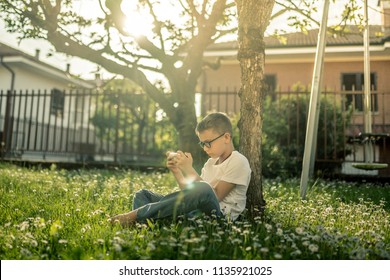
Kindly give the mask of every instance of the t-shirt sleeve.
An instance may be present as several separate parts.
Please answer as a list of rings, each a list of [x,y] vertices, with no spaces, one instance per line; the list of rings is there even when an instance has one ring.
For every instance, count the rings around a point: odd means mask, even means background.
[[[201,171],[200,177],[203,178],[201,179],[207,181],[211,175],[210,173],[210,169],[211,161],[209,158],[208,160],[203,167]]]
[[[229,163],[224,173],[221,178],[221,180],[227,182],[232,183],[237,185],[241,185],[248,186],[250,181],[251,171],[249,163],[247,159],[242,155],[238,155],[238,156],[232,159]]]

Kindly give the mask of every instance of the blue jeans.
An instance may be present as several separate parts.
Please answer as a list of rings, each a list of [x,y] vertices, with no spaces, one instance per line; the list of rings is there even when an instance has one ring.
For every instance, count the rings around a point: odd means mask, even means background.
[[[182,190],[164,196],[147,190],[141,190],[136,193],[133,200],[133,210],[137,209],[137,221],[141,222],[150,219],[172,218],[175,219],[179,216],[184,216],[191,217],[199,213],[203,213],[207,215],[215,214],[217,217],[222,216],[218,200],[213,190],[209,184],[205,182],[195,182],[188,185]]]

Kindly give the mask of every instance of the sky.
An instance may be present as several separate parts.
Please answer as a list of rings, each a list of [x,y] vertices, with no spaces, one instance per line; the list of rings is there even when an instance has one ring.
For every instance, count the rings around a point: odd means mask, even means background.
[[[50,57],[46,56],[51,48],[50,44],[43,40],[32,40],[34,39],[25,40],[19,43],[15,34],[10,34],[5,31],[3,22],[0,20],[0,41],[25,52],[31,55],[35,54],[36,49],[41,49],[40,59],[45,62],[55,66],[60,69],[65,70],[68,63],[70,64],[70,72],[85,79],[94,79],[97,66],[87,61],[77,58],[72,58],[62,54],[55,54]],[[96,16],[97,13],[102,13],[98,7],[94,8],[92,7],[98,2],[94,0],[75,1],[78,3],[77,11],[86,16]],[[376,10],[380,10],[377,6],[378,0],[368,0],[369,6],[369,24],[380,24],[381,16]],[[337,12],[341,11],[340,7],[346,0],[337,0],[335,4],[331,2],[328,19],[328,24],[336,23],[338,17]],[[277,20],[273,20],[267,30],[271,34],[273,29],[285,29],[289,31],[288,26],[285,25],[286,19],[284,18],[280,18]],[[111,77],[112,75],[101,70],[101,74],[103,79]],[[319,21],[322,16],[321,12],[320,8],[317,17]],[[173,12],[167,12],[167,15],[171,15]],[[137,22],[142,19],[137,18]],[[322,6],[323,1],[322,0],[320,6]],[[139,23],[137,26],[141,26]]]

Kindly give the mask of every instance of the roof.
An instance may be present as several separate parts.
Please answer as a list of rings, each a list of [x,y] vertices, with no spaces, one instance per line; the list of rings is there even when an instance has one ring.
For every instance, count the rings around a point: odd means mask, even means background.
[[[92,88],[96,86],[94,84],[85,80],[71,76],[68,72],[62,70],[46,63],[40,60],[36,57],[19,50],[0,42],[0,57],[2,57],[4,63],[11,64],[21,64],[35,71],[39,70],[46,74],[56,78],[83,88]]]
[[[282,40],[274,36],[265,37],[265,44],[267,49],[274,48],[309,47],[316,46],[318,37],[319,29],[307,30],[307,33],[300,32],[281,34]],[[326,42],[327,46],[346,46],[363,45],[363,33],[359,30],[358,26],[348,26],[346,31],[343,34],[335,35],[328,34]],[[384,37],[381,25],[372,25],[369,30],[370,32],[370,45],[380,45],[387,41],[390,41],[390,38]],[[207,49],[211,51],[239,49],[237,41],[218,43],[212,45]]]
[[[24,55],[28,55],[24,53],[23,52],[13,48],[0,42],[0,55],[3,56],[7,56]]]

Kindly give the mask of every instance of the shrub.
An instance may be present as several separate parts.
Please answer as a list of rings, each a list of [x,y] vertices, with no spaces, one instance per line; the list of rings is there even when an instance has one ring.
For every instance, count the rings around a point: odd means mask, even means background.
[[[263,115],[262,152],[263,171],[263,175],[270,178],[277,177],[290,177],[300,175],[304,150],[309,98],[306,93],[305,95],[294,94],[274,100],[270,96],[264,100]],[[333,164],[325,167],[335,168],[339,166],[343,158],[349,153],[344,132],[344,127],[348,125],[350,120],[351,115],[349,111],[343,111],[340,106],[336,106],[334,100],[324,97],[321,100],[321,105],[319,114],[316,159],[327,160],[331,160],[338,164]],[[235,144],[238,148],[239,138],[239,133],[237,128],[234,139]],[[238,117],[235,117],[233,123],[237,123]],[[316,166],[317,170],[325,166]]]

